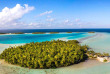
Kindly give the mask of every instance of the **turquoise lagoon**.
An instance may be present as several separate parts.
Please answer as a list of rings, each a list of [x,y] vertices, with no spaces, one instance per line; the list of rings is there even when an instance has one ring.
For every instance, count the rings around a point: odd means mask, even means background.
[[[81,44],[84,45],[89,45],[89,47],[91,47],[94,51],[104,53],[102,52],[106,52],[110,53],[110,47],[109,49],[110,43],[110,33],[62,33],[58,34],[41,34],[37,35],[36,33],[36,35],[30,34],[14,35],[0,35],[0,40],[1,46],[4,45],[6,46],[7,45],[9,46],[10,45],[26,43],[33,42],[38,42],[54,40],[61,38],[67,39],[72,40],[70,39],[74,39],[78,40],[81,39],[85,38],[84,39]],[[69,74],[67,73],[72,74],[110,74],[110,63],[103,63],[99,62],[96,60],[87,60],[87,61],[79,63],[80,64],[76,64],[71,66],[65,67],[54,69],[33,69],[23,68],[18,66],[10,65],[12,66],[4,65],[0,65],[0,72],[3,74],[7,73],[12,74]],[[88,39],[85,39],[86,38]]]
[[[95,34],[83,33],[60,33],[58,34],[14,34],[4,35],[0,35],[0,43],[3,44],[17,44],[24,43],[37,42],[49,41],[54,40],[61,38],[74,39],[79,39],[94,35]]]

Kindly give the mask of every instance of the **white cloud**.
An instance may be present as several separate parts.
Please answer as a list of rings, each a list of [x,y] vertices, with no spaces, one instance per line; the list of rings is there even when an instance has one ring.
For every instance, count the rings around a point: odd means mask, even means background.
[[[37,16],[41,16],[45,15],[50,14],[54,11],[50,10],[52,11],[47,11],[40,14]]]
[[[36,27],[34,26],[39,27],[40,27],[41,23],[31,23],[27,25],[32,26]]]
[[[53,18],[49,18],[51,19],[47,19],[46,21],[52,22],[56,19]]]
[[[16,6],[12,8],[8,8],[8,7],[3,8],[1,12],[0,13],[0,28],[56,28],[60,27],[63,28],[63,27],[67,28],[71,27],[69,28],[74,27],[80,27],[78,26],[83,27],[89,27],[91,23],[86,23],[79,20],[81,19],[77,19],[73,21],[66,19],[67,20],[63,20],[63,22],[59,20],[58,21],[50,16],[49,15],[46,17],[49,17],[45,20],[42,20],[38,22],[33,23],[33,22],[28,24],[28,23],[20,21],[19,18],[20,20],[23,16],[24,15],[29,12],[33,10],[34,8],[33,6],[29,6],[26,4],[24,4],[24,6],[19,5],[21,4],[16,4]],[[47,11],[45,12],[40,14],[39,16],[47,15],[48,14],[50,14],[54,11]],[[47,21],[49,22],[46,22]],[[54,21],[56,22],[53,22]]]
[[[68,19],[64,21],[64,23],[68,23],[70,21]]]
[[[27,5],[29,4],[24,4],[24,6],[19,5],[21,4],[16,4],[16,6],[12,8],[4,7],[6,8],[2,9],[2,11],[0,13],[0,27],[4,26],[5,24],[5,27],[12,26],[10,25],[15,25],[15,26],[22,23],[23,22],[19,22],[19,19],[22,18],[23,15],[34,9],[34,7],[31,7]]]
[[[50,18],[52,16],[47,16],[47,18]]]
[[[81,20],[79,19],[75,19],[75,22],[79,22]]]
[[[25,27],[22,27],[28,29],[32,28],[33,29],[40,28],[40,25],[42,24],[38,23],[28,23],[30,24],[26,24]]]

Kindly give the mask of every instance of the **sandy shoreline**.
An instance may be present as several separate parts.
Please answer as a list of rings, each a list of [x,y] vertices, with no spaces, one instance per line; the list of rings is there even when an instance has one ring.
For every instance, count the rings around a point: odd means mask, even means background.
[[[98,37],[98,36],[102,36],[103,34],[100,33],[96,33],[96,35],[90,36],[89,37],[85,37],[85,38],[77,39],[81,44],[83,41],[91,38]],[[56,40],[59,39],[59,40],[68,41],[68,40],[74,40],[74,39],[67,39],[67,37],[63,37],[63,38],[57,38]],[[76,40],[76,39],[75,39]]]
[[[99,62],[96,60],[87,60],[84,62],[82,62],[78,64],[70,65],[72,66],[63,67],[55,69],[31,69],[18,66],[9,64],[3,60],[0,60],[0,71],[1,73],[0,74],[64,74],[60,72],[63,72],[67,74],[69,71],[73,73],[69,73],[72,74],[74,73],[74,71],[82,70],[83,69],[90,68],[94,66],[97,66],[102,64],[104,63]]]
[[[77,40],[81,43],[85,40],[96,37],[98,37],[104,35],[100,33],[96,33],[96,35],[91,36],[80,39]]]
[[[25,45],[23,44],[0,44],[0,53],[2,53],[4,49],[5,50],[7,48],[15,46]]]

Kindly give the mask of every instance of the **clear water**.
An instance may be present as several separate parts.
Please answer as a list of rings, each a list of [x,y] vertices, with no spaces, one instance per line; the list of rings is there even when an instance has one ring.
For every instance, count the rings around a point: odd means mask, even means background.
[[[101,53],[105,52],[110,54],[110,33],[99,33],[100,35],[86,40],[82,42],[84,43],[81,44],[86,44],[96,52],[100,52]]]
[[[65,38],[70,39],[78,39],[90,36],[94,35],[95,33],[94,34],[84,33],[60,33],[58,34],[20,34],[6,35],[0,35],[0,43],[3,44],[17,44],[24,43],[37,42],[49,41],[54,40],[61,38],[67,37]]]

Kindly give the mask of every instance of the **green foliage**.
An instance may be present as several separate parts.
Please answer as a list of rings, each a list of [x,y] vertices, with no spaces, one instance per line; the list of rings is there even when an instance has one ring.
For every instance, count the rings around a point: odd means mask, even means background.
[[[0,33],[1,34],[8,34],[6,33]]]
[[[13,34],[25,34],[22,32],[18,32],[16,33],[10,33]]]
[[[97,53],[92,50],[88,50],[86,54],[89,55],[87,56],[91,58],[102,57],[109,57],[109,53],[102,53],[104,54],[100,53]]]
[[[95,55],[95,52],[93,50],[89,50],[88,52],[87,50],[87,54]]]
[[[104,58],[103,62],[107,62],[106,58],[105,60]]]
[[[105,53],[104,51],[103,56],[108,57],[110,56],[109,53]]]
[[[67,41],[56,40],[58,41],[53,40],[53,41],[40,42],[40,43],[38,42],[34,43],[34,42],[27,44],[26,44],[22,46],[11,47],[4,50],[0,56],[1,59],[6,59],[4,60],[12,64],[16,64],[22,66],[22,67],[35,68],[55,68],[59,67],[66,66],[73,64],[78,63],[86,59],[87,58],[85,52],[87,51],[87,47],[85,46],[81,46],[78,41],[74,40],[70,40],[66,42]]]
[[[75,33],[79,33],[81,32],[77,32]]]
[[[68,33],[73,33],[71,32],[65,32]]]
[[[87,32],[90,33],[96,33],[94,32]]]
[[[55,34],[60,32],[50,32],[50,34]]]
[[[31,34],[45,34],[45,32],[34,32]]]

